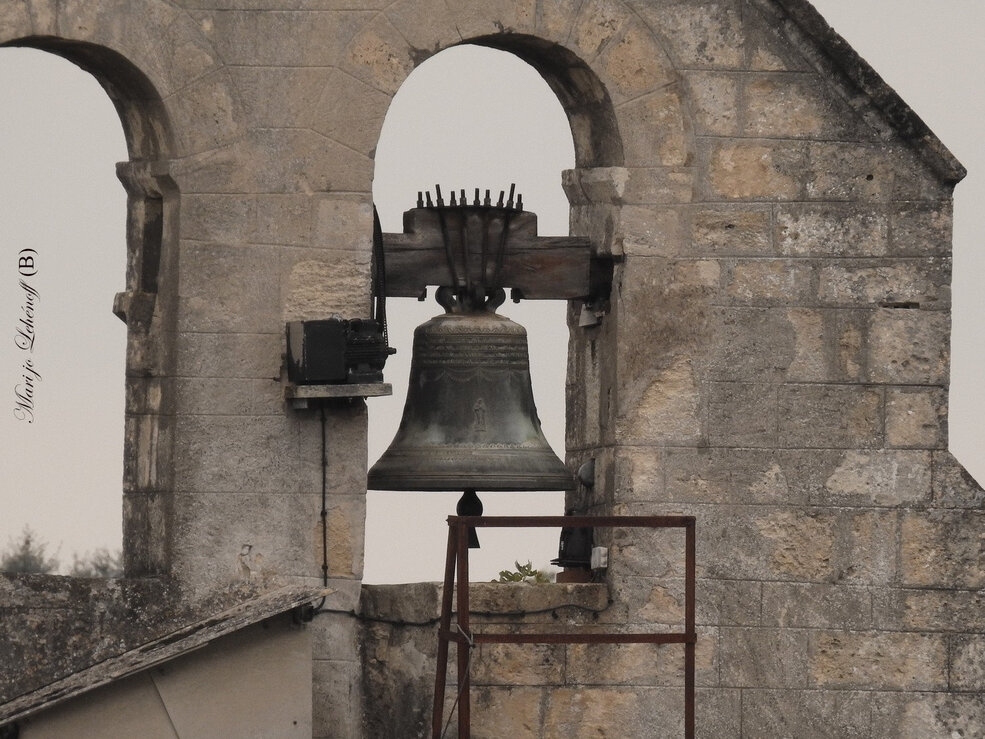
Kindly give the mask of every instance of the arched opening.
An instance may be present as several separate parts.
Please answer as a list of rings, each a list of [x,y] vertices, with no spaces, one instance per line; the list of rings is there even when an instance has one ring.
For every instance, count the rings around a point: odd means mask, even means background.
[[[31,393],[27,403],[12,392],[8,403],[21,413],[6,413],[0,426],[6,495],[0,520],[0,542],[21,538],[25,524],[59,556],[61,572],[72,573],[75,554],[84,560],[99,549],[122,552],[130,575],[163,571],[161,552],[165,531],[147,531],[146,504],[133,503],[132,492],[149,493],[134,470],[163,467],[140,456],[159,452],[138,441],[133,429],[144,418],[157,428],[170,393],[160,385],[167,353],[159,338],[165,336],[170,300],[158,300],[160,265],[169,230],[166,186],[151,174],[150,167],[169,147],[161,105],[148,80],[118,54],[94,45],[45,38],[20,40],[13,45],[33,48],[0,48],[3,98],[15,102],[0,113],[4,168],[2,202],[5,262],[10,265],[2,308],[5,324],[12,326],[29,311],[33,341],[25,348],[7,345],[2,352],[4,377]],[[35,273],[20,272],[21,256],[34,259]],[[74,574],[119,574],[88,568]],[[28,358],[39,377],[23,370]]]
[[[570,124],[556,96],[537,71],[512,54],[479,46],[466,45],[445,50],[420,66],[405,82],[391,104],[377,148],[374,193],[384,231],[402,231],[402,212],[415,206],[417,192],[435,187],[508,189],[512,182],[523,195],[526,208],[538,214],[539,235],[567,235],[569,205],[561,187],[561,172],[576,164]],[[365,582],[396,582],[441,578],[447,529],[444,518],[454,511],[457,495],[450,493],[368,492]],[[508,303],[499,310],[524,326],[528,333],[534,396],[547,440],[559,455],[564,456],[564,384],[568,336],[563,302],[526,300],[517,305]],[[395,384],[392,398],[371,400],[369,454],[371,464],[386,449],[398,425],[406,393],[413,329],[441,311],[430,293],[424,303],[406,299],[389,301],[390,341],[399,351],[387,364],[387,380]],[[545,566],[557,553],[557,538],[543,530],[525,530],[518,536],[510,531],[483,532],[482,548],[472,555],[472,572],[475,579],[488,579],[517,562]],[[487,515],[559,515],[564,509],[564,493],[490,493],[482,496]]]
[[[63,59],[32,49],[2,49],[0,71],[3,98],[17,105],[5,105],[1,116],[4,175],[0,180],[0,208],[4,230],[4,263],[10,265],[3,294],[3,324],[16,328],[19,342],[4,342],[4,384],[14,384],[13,411],[3,414],[0,440],[6,465],[2,542],[19,537],[28,525],[60,560],[62,572],[72,564],[72,553],[82,556],[99,548],[115,551],[121,549],[121,499],[124,387],[122,371],[125,362],[126,330],[111,312],[112,296],[125,288],[125,193],[116,177],[115,163],[126,158],[126,144],[116,111],[94,78]],[[33,261],[34,269],[15,271],[20,259]]]

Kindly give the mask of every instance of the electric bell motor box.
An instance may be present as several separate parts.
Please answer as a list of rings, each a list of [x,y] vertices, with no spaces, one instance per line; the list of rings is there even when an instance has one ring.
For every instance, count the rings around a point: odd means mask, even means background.
[[[289,381],[298,385],[356,383],[378,383],[383,381],[383,370],[386,360],[395,350],[388,347],[380,323],[371,319],[350,319],[333,318],[322,320],[287,322],[287,365]]]

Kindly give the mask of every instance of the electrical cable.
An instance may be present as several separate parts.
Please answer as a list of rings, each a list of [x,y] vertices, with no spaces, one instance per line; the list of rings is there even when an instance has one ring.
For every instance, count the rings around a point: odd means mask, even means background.
[[[327,588],[329,568],[328,564],[327,503],[327,477],[328,469],[327,458],[326,419],[324,405],[320,409],[321,443],[321,509],[320,514],[322,533],[322,546],[323,560],[321,565],[323,586]],[[322,612],[328,595],[325,595],[313,610],[312,616]]]

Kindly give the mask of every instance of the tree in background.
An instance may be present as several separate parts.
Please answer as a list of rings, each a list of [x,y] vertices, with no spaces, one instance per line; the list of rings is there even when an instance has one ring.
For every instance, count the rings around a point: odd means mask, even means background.
[[[46,557],[47,543],[39,541],[36,534],[29,526],[25,526],[18,541],[11,540],[6,548],[0,555],[0,572],[27,574],[55,574],[61,565],[57,556]],[[106,578],[123,577],[122,555],[121,551],[111,552],[105,548],[99,548],[81,557],[73,553],[73,563],[67,575],[75,577]]]
[[[47,543],[37,541],[36,534],[26,525],[22,532],[19,542],[11,541],[6,549],[0,557],[0,570],[12,573],[34,573],[49,574],[58,569],[59,562],[56,557],[46,558]]]
[[[114,554],[105,548],[98,548],[91,553],[87,553],[81,560],[77,554],[73,554],[73,563],[69,575],[75,577],[108,578],[123,577],[122,553],[118,550]]]

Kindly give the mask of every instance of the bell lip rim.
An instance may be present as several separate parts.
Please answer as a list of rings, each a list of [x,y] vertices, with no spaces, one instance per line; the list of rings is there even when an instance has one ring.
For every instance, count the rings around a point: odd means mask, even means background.
[[[540,479],[532,483],[530,477],[522,481],[518,478],[508,479],[470,479],[466,482],[462,477],[444,478],[430,475],[416,478],[413,483],[396,479],[375,479],[367,478],[367,490],[386,492],[437,492],[460,493],[466,489],[473,489],[477,492],[535,492],[572,491],[577,487],[573,477],[569,480],[560,476]]]

